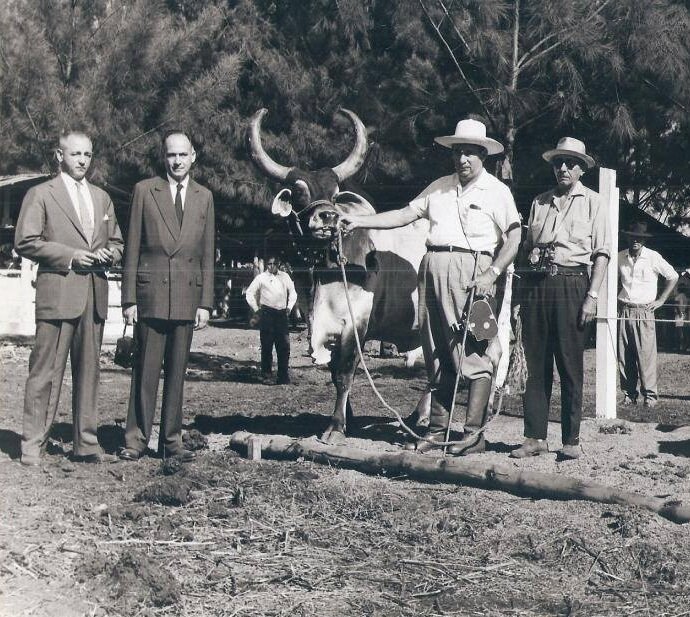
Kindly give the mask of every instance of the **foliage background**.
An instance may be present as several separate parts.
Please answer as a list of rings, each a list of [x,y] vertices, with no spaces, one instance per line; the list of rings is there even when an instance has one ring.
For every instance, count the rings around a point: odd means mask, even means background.
[[[400,206],[432,179],[452,168],[449,157],[433,141],[434,136],[451,133],[457,120],[470,114],[479,115],[507,148],[506,160],[497,161],[495,171],[513,184],[520,208],[527,209],[531,197],[551,183],[550,172],[539,156],[565,134],[581,137],[600,164],[617,169],[623,194],[633,204],[682,217],[690,192],[690,2],[673,0],[364,0],[6,0],[0,9],[0,174],[51,169],[55,135],[64,126],[81,126],[95,136],[96,162],[92,180],[108,188],[124,210],[134,182],[157,171],[159,132],[177,125],[191,130],[199,155],[196,176],[216,193],[222,230],[246,233],[269,225],[266,208],[274,189],[257,172],[245,153],[244,132],[248,118],[261,106],[270,109],[265,122],[265,147],[279,163],[304,167],[333,166],[342,160],[352,146],[352,127],[336,113],[340,105],[356,111],[368,128],[372,148],[358,179],[382,209]]]

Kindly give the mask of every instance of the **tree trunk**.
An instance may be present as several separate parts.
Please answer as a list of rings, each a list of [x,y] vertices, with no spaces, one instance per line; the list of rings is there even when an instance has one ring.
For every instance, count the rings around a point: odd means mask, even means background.
[[[365,450],[346,445],[330,446],[314,438],[296,439],[280,435],[255,435],[240,430],[230,437],[230,447],[246,450],[249,440],[261,438],[263,455],[268,458],[296,460],[301,457],[320,463],[354,469],[371,474],[384,473],[388,476],[407,475],[410,479],[461,484],[478,488],[502,490],[521,497],[545,498],[563,500],[579,499],[603,503],[638,506],[652,511],[676,523],[690,522],[690,507],[677,500],[666,500],[617,489],[589,481],[553,474],[521,470],[513,467],[456,458],[443,458],[420,455],[413,452],[382,452]]]

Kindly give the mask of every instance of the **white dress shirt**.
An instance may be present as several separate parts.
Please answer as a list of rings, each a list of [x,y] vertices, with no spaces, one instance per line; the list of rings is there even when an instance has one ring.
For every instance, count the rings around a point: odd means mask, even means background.
[[[627,249],[618,253],[618,267],[621,290],[617,299],[627,303],[644,305],[653,302],[657,297],[659,275],[668,280],[674,280],[678,279],[678,274],[673,268],[658,252],[643,246],[637,258],[634,261]]]
[[[189,181],[189,174],[179,182],[167,174],[167,178],[168,180],[172,198],[174,204],[177,192],[177,185],[182,184],[181,192],[182,210],[184,211],[185,200],[186,198],[186,193]]]
[[[457,174],[442,177],[430,184],[420,195],[410,202],[410,206],[422,217],[431,221],[427,245],[434,246],[454,245],[474,251],[484,251],[493,253],[505,232],[510,228],[520,224],[520,218],[512,195],[508,187],[483,168],[477,178],[464,187],[460,183]]]
[[[267,271],[256,276],[245,292],[247,302],[255,313],[262,306],[267,306],[277,310],[292,309],[297,301],[297,294],[292,280],[288,274],[282,271],[278,271],[276,276]]]
[[[81,193],[88,210],[89,209],[94,226],[94,231],[97,227],[97,222],[94,218],[94,206],[92,197],[85,178],[79,182],[64,172],[60,172],[60,176],[64,182],[78,219],[83,226],[79,205],[78,190],[77,184],[81,185]]]

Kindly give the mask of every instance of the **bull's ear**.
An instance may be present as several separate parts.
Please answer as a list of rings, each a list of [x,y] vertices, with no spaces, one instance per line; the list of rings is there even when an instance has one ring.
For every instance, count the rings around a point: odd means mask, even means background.
[[[375,211],[371,203],[366,199],[360,195],[356,193],[349,191],[338,191],[334,196],[333,200],[335,204],[350,203],[360,204],[370,208],[373,212]]]
[[[271,208],[271,213],[283,217],[289,216],[292,211],[291,197],[291,193],[290,189],[284,188],[276,195],[272,203]]]

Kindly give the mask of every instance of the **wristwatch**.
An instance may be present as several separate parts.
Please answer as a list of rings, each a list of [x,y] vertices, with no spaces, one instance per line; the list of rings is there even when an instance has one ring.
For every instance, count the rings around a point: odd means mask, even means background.
[[[501,271],[499,268],[492,264],[489,269],[494,273],[497,277],[501,275]]]
[[[587,295],[596,301],[597,300],[599,296],[597,291],[589,290],[586,295]]]

